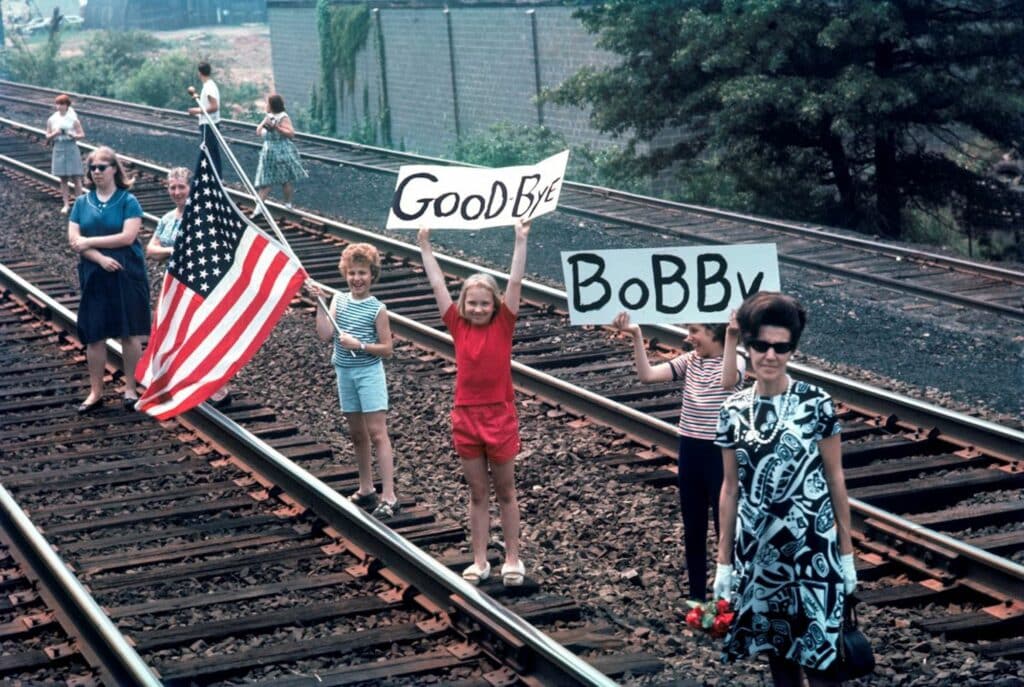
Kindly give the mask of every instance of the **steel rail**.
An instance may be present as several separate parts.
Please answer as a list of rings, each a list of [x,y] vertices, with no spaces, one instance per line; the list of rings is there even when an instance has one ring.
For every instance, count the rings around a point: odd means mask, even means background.
[[[1024,432],[1016,430],[845,378],[800,363],[790,363],[788,367],[796,376],[821,386],[839,399],[851,405],[877,412],[891,413],[908,422],[936,428],[949,437],[959,442],[975,446],[986,452],[1011,458],[1024,456]],[[268,202],[276,210],[300,219],[309,219],[345,240],[373,242],[395,257],[418,263],[421,251],[417,246],[321,215],[300,210],[289,210],[282,205]],[[568,311],[567,294],[563,291],[525,278],[522,285],[523,299],[564,313]],[[490,274],[499,284],[507,284],[508,277],[506,273],[435,252],[439,263],[447,274],[461,278],[480,272]],[[687,334],[683,329],[669,325],[644,325],[646,337],[682,341]],[[41,178],[56,180],[52,175],[9,157],[0,155],[3,162]],[[120,156],[135,167],[159,175],[166,175],[167,168],[127,156]],[[0,124],[40,133],[39,129],[0,117]],[[227,189],[235,198],[248,199],[248,195],[233,189]],[[81,144],[88,151],[92,146]]]
[[[3,534],[20,560],[40,582],[38,589],[50,608],[57,612],[60,624],[79,643],[79,648],[92,667],[100,672],[107,684],[122,685],[158,686],[161,682],[60,558],[6,489],[0,484],[0,519]],[[0,262],[0,279],[7,290],[17,292],[23,300],[47,313],[63,307]]]
[[[821,386],[838,399],[870,412],[892,414],[910,423],[939,429],[942,433],[958,442],[975,446],[985,452],[1013,459],[1024,457],[1024,432],[987,421],[842,377],[799,363],[790,363],[788,368],[796,376]],[[276,210],[300,219],[309,219],[345,240],[373,242],[395,257],[418,263],[421,251],[417,246],[321,215],[300,210],[289,210],[282,205],[268,202]],[[524,278],[522,289],[524,299],[564,313],[568,311],[567,295],[564,291]],[[489,274],[500,284],[507,284],[508,277],[506,273],[442,254],[434,253],[446,274],[462,278],[481,272]],[[669,325],[644,325],[643,330],[648,338],[682,341],[687,334],[683,329]],[[56,180],[51,174],[1,154],[0,161],[41,178]],[[135,167],[159,175],[166,175],[167,168],[127,156],[120,156]],[[39,133],[39,129],[0,117],[0,124]],[[227,189],[235,198],[248,199],[248,195],[233,189]],[[649,427],[640,436],[664,436],[663,431],[657,430],[652,434]],[[91,151],[91,146],[79,144]]]
[[[345,537],[376,558],[441,608],[469,608],[475,620],[481,620],[527,647],[529,654],[528,673],[543,684],[613,686],[613,681],[540,631],[363,511],[327,485],[215,409],[205,403],[177,417],[178,421],[200,433],[227,454],[235,456],[337,530]],[[37,307],[41,313],[65,330],[74,330],[76,315],[0,263],[0,281]],[[115,365],[123,368],[120,345],[111,340],[107,340],[108,355]],[[109,684],[137,684],[131,681],[116,680]]]
[[[679,212],[686,212],[739,223],[760,226],[793,235],[860,249],[896,258],[930,265],[943,266],[962,273],[977,274],[1024,284],[1024,272],[949,256],[874,241],[828,230],[820,225],[804,226],[796,223],[694,204],[673,201],[615,189],[566,180],[562,187],[591,198],[609,199]],[[416,164],[478,166],[433,156],[416,154],[302,132],[296,132],[297,139],[329,147],[351,149]],[[132,111],[153,112],[179,119],[193,117],[181,111],[136,104],[98,96],[73,93],[75,99],[90,100]],[[609,219],[645,228],[684,233],[676,229],[563,204],[560,209],[595,218]],[[304,156],[321,161],[352,166],[383,173],[394,174],[398,170],[319,154],[300,151]],[[0,80],[0,85],[34,91],[51,95],[62,91],[16,82]],[[823,270],[820,263],[781,256],[797,265]],[[223,121],[232,127],[255,130],[256,124],[227,119]],[[914,293],[935,297],[945,294],[941,290],[915,287]],[[838,274],[851,278],[863,278],[864,274],[849,270],[836,270]],[[902,280],[883,280],[877,283],[908,289]],[[163,130],[182,132],[179,127],[154,122],[153,127]],[[239,139],[230,140],[247,146],[260,147],[260,143]],[[119,121],[117,117],[91,112],[90,116]],[[8,99],[24,104],[23,100],[0,94],[0,99]],[[982,307],[970,299],[963,299],[963,304]],[[41,107],[48,107],[51,103],[37,103]],[[1010,313],[1020,311],[1009,308]]]
[[[894,413],[901,420],[922,426],[938,428],[946,438],[975,447],[987,453],[1018,459],[1024,450],[1024,432],[1005,427],[902,395],[880,389],[797,363],[790,363],[788,369],[796,377],[822,386],[838,400],[874,413]],[[584,415],[608,422],[644,443],[670,452],[676,450],[678,435],[674,426],[641,414],[625,406],[512,361],[514,380],[521,389]],[[375,242],[389,253],[417,262],[421,254],[418,247],[322,216],[302,211],[292,211],[293,215],[310,219],[343,239]],[[448,335],[389,312],[393,325],[400,334],[451,359],[455,357]],[[565,292],[524,279],[522,289],[523,299],[565,311],[567,304]],[[508,281],[507,274],[435,252],[435,256],[446,273],[463,278],[480,271],[493,275],[500,283]],[[851,509],[855,512],[902,529],[903,519],[876,509],[856,499],[850,499]],[[673,326],[645,326],[645,335],[671,335],[681,341],[687,332]],[[958,543],[958,549],[967,559],[982,560],[992,554],[963,543]],[[916,535],[937,544],[948,546],[948,536],[920,527]],[[625,423],[618,422],[620,417],[627,418]]]

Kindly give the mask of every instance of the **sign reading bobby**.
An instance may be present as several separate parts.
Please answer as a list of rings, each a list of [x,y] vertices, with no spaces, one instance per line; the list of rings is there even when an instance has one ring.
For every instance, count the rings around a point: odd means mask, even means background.
[[[619,312],[628,311],[631,321],[641,324],[701,323],[728,322],[730,313],[750,294],[761,290],[778,291],[780,286],[776,248],[774,244],[744,244],[738,245],[561,252],[563,269],[572,325],[609,324]]]
[[[528,221],[556,209],[569,154],[568,149],[535,165],[498,168],[474,168],[447,166],[411,165],[401,166],[386,226],[390,229],[427,227],[450,229],[478,229],[515,224],[516,220]]]

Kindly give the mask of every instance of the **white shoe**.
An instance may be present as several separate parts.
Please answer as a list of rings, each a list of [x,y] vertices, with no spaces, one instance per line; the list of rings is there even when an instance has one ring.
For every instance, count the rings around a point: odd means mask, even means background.
[[[287,203],[286,202],[285,207],[290,210],[294,209],[292,204],[291,203]]]
[[[465,581],[474,586],[479,585],[479,583],[488,579],[490,575],[491,569],[489,562],[486,562],[483,568],[474,563],[462,571],[462,577]]]
[[[261,215],[262,211],[261,209],[258,205],[249,215],[250,219],[255,219]]]
[[[64,215],[68,214],[69,210],[69,205],[64,205],[61,209],[61,214]]]

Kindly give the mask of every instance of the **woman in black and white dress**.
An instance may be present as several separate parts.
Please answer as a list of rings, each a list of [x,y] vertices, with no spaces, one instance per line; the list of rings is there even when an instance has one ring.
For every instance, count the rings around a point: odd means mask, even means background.
[[[47,120],[46,140],[53,145],[51,174],[60,178],[60,187],[63,203],[61,214],[67,214],[70,208],[68,182],[73,180],[76,198],[81,195],[83,170],[82,160],[76,141],[84,137],[84,131],[78,118],[71,105],[71,98],[64,93],[54,98],[57,109]]]
[[[756,381],[754,386],[731,396],[721,407],[716,443],[722,447],[724,478],[720,500],[721,531],[714,589],[716,597],[731,599],[736,615],[723,644],[725,660],[767,654],[775,686],[802,685],[802,671],[813,687],[836,684],[825,672],[836,657],[846,597],[856,586],[848,500],[842,469],[839,423],[831,397],[819,387],[790,378],[786,368],[806,323],[805,309],[794,299],[778,293],[760,292],[745,300],[729,326],[744,339]]]

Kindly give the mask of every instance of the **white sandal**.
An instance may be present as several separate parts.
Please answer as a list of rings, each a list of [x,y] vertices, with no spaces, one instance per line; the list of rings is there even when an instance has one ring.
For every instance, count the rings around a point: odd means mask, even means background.
[[[525,566],[522,560],[518,560],[515,564],[505,563],[502,567],[501,571],[502,577],[502,581],[505,586],[520,586],[524,583],[525,577]]]
[[[486,562],[483,568],[480,568],[475,562],[462,571],[462,578],[467,582],[475,586],[489,578],[491,570],[490,562]]]

